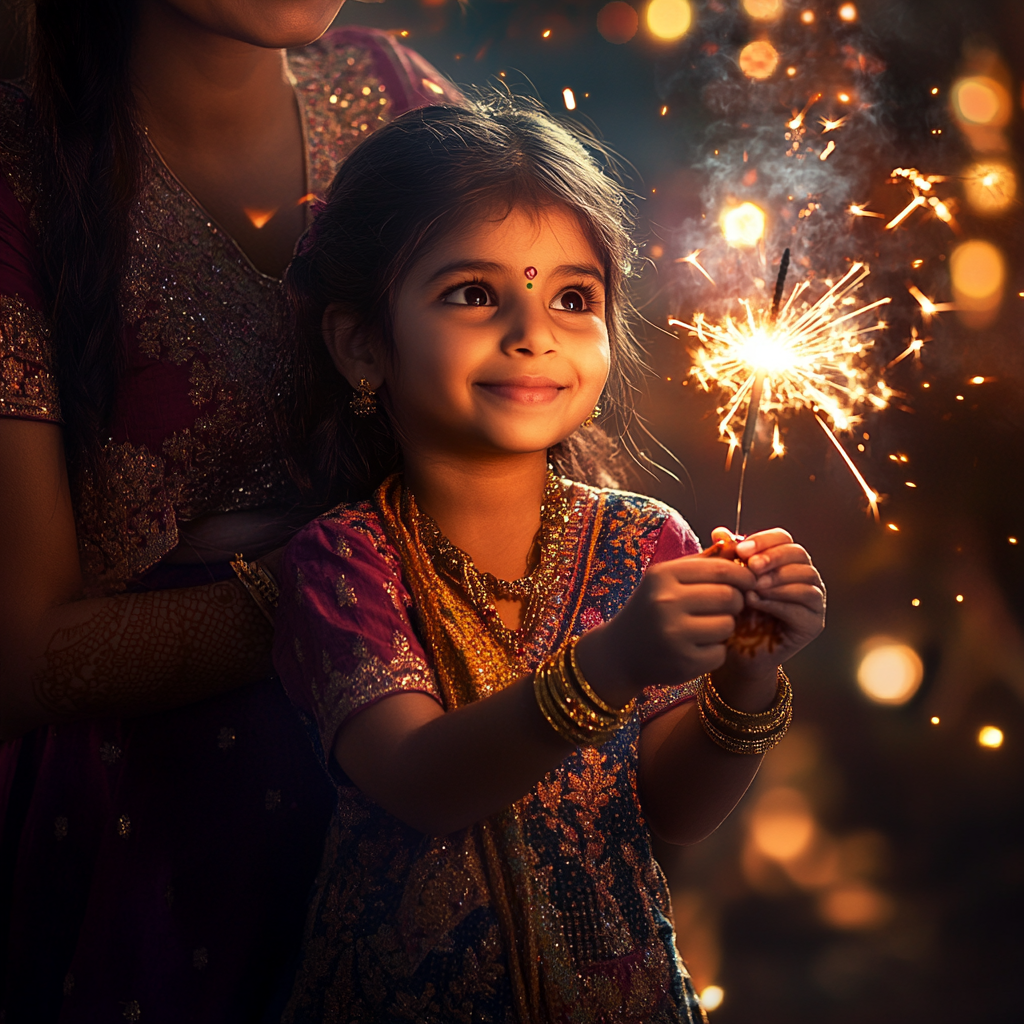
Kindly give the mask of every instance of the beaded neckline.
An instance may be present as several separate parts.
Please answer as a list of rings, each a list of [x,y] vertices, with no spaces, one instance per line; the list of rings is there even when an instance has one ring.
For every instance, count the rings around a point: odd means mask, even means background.
[[[556,579],[560,566],[560,554],[570,513],[571,504],[567,483],[559,478],[549,466],[540,513],[540,527],[530,554],[531,567],[526,575],[516,580],[503,580],[477,568],[468,554],[450,542],[442,533],[432,518],[413,504],[419,535],[436,569],[461,587],[476,610],[484,617],[499,624],[508,632],[530,633],[536,624],[540,610]],[[525,605],[520,630],[508,630],[497,615],[495,601],[502,599],[524,601]]]

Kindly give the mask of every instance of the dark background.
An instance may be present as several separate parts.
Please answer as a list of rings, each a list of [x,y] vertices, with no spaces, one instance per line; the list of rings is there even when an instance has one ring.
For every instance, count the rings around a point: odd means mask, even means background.
[[[999,318],[984,329],[971,329],[950,312],[922,325],[902,285],[909,275],[897,251],[878,249],[877,277],[895,297],[891,331],[878,343],[882,363],[903,349],[912,323],[928,338],[920,361],[905,360],[887,379],[906,397],[884,413],[870,415],[844,443],[874,487],[885,495],[878,523],[865,514],[863,496],[807,412],[783,422],[788,455],[769,462],[766,444],[756,449],[748,477],[746,530],[781,523],[812,551],[829,587],[829,625],[824,635],[790,664],[797,694],[796,723],[732,818],[710,839],[692,849],[660,851],[673,891],[680,945],[700,989],[715,983],[725,990],[715,1024],[1018,1022],[1024,945],[1024,638],[1024,459],[1024,298],[1020,205],[993,219],[974,218],[962,203],[958,234],[933,224],[903,235],[926,260],[928,295],[949,300],[944,258],[964,238],[987,237],[1008,259],[1008,285]],[[716,440],[715,398],[683,385],[689,363],[685,338],[665,331],[668,315],[692,312],[694,276],[672,260],[686,254],[687,221],[701,216],[706,160],[713,140],[739,137],[741,113],[722,114],[707,85],[734,72],[736,50],[759,33],[788,40],[801,9],[815,10],[818,28],[802,65],[827,74],[838,26],[835,3],[788,4],[784,22],[763,31],[735,14],[740,0],[694,0],[695,25],[680,43],[658,43],[646,29],[639,0],[640,30],[629,43],[611,44],[596,29],[602,3],[525,0],[391,0],[380,6],[349,3],[339,19],[408,32],[405,40],[461,85],[502,81],[565,114],[562,89],[573,88],[581,118],[627,161],[647,263],[635,293],[653,372],[640,407],[652,432],[680,462],[676,476],[639,477],[636,486],[677,506],[703,537],[733,517],[737,473],[724,471],[725,447]],[[878,136],[860,152],[861,172],[879,183],[875,209],[899,201],[881,185],[896,165],[957,177],[971,158],[951,115],[947,90],[980,48],[1002,60],[1014,105],[1010,158],[1019,154],[1024,62],[1024,5],[1018,0],[861,0],[855,45],[876,60],[870,116]],[[882,633],[915,647],[926,665],[924,684],[910,703],[895,707],[871,704],[855,684],[858,651],[865,640]],[[783,798],[797,803],[789,826],[813,828],[805,854],[788,862],[764,855],[754,838],[760,809]],[[863,246],[869,226],[835,218],[835,245]],[[1003,729],[1006,742],[994,751],[977,744],[978,729],[988,723]],[[14,73],[18,51],[0,19],[0,60]]]

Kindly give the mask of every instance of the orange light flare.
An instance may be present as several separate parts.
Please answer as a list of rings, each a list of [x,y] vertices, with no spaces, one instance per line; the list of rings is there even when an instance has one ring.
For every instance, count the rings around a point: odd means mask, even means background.
[[[927,342],[933,340],[929,337],[922,337],[919,335],[916,327],[912,327],[910,341],[906,349],[887,364],[886,368],[887,370],[909,357],[913,357],[916,362],[920,360],[920,353],[923,347]]]
[[[674,260],[675,263],[683,263],[691,265],[713,285],[717,284],[712,277],[704,267],[699,262],[698,257],[703,250],[698,249],[683,257]]]
[[[876,521],[880,520],[878,505],[882,499],[880,494],[869,485],[841,444],[831,428],[815,412],[815,419],[841,456],[854,477],[860,486],[867,499],[870,512]]]
[[[934,187],[937,183],[946,182],[948,178],[942,175],[925,175],[915,168],[895,168],[890,176],[893,180],[902,178],[909,184],[912,195],[912,199],[902,211],[898,214],[885,226],[886,230],[893,230],[902,223],[916,210],[926,206],[930,207],[935,216],[951,227],[954,231],[958,230],[954,216],[955,210],[952,200],[943,200],[934,193]]]
[[[826,117],[822,117],[818,122],[822,127],[822,134],[839,129],[848,121],[850,115],[844,115],[837,119],[830,119]]]
[[[803,127],[805,118],[810,108],[823,97],[820,92],[812,96],[808,101],[804,108],[789,121],[787,123],[787,127],[793,131],[797,131]]]
[[[914,196],[909,204],[904,209],[885,225],[885,230],[893,230],[906,220],[915,210],[927,204],[927,197],[919,194]]]
[[[909,292],[921,306],[923,320],[927,323],[937,313],[955,310],[956,307],[954,303],[936,303],[928,297],[922,293],[916,285],[911,284],[907,286]]]
[[[834,141],[830,140],[823,151],[819,155],[819,161],[825,161],[835,151],[836,145]]]
[[[257,230],[262,229],[277,212],[277,208],[266,210],[250,208],[243,208],[244,212],[250,221]]]
[[[889,296],[860,306],[855,295],[869,274],[866,264],[856,263],[837,281],[825,281],[826,291],[814,301],[807,297],[810,281],[799,283],[774,317],[769,304],[758,306],[746,299],[737,300],[742,312],[714,321],[698,311],[690,324],[671,317],[671,325],[685,328],[696,341],[690,374],[704,390],[721,392],[725,400],[719,410],[719,437],[730,445],[729,462],[742,430],[741,413],[748,403],[755,379],[765,380],[761,411],[778,422],[782,416],[805,408],[826,419],[834,430],[845,431],[857,426],[863,409],[884,410],[895,394],[883,381],[875,381],[866,357],[876,338],[870,337],[887,326],[883,320],[868,322],[865,318],[890,302]],[[777,430],[772,445],[773,457],[781,457],[785,451]]]
[[[851,203],[846,211],[853,216],[870,218],[885,219],[885,215],[881,213],[868,210],[864,204]]]

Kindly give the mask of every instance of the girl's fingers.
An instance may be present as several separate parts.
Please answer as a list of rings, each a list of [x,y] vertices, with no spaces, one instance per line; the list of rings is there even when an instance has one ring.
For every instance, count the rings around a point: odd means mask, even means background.
[[[744,607],[743,592],[732,586],[713,584],[705,584],[696,586],[688,586],[680,595],[678,602],[681,611],[685,614],[709,615],[720,614],[737,614]]]
[[[698,616],[688,616],[682,632],[690,643],[699,647],[721,644],[731,636],[735,628],[735,618],[730,615],[702,615]]]
[[[791,543],[776,546],[753,555],[748,561],[748,566],[755,574],[759,575],[783,565],[792,564],[812,564],[809,554],[802,546]]]
[[[670,574],[677,583],[685,585],[704,584],[723,584],[743,590],[751,588],[755,581],[754,574],[745,566],[730,559],[710,558],[702,558],[698,556],[686,556],[670,562],[663,563],[655,569]]]
[[[737,555],[744,560],[748,560],[753,556],[770,548],[782,545],[788,545],[793,543],[793,538],[788,532],[780,528],[774,528],[749,535],[737,544]]]
[[[785,565],[764,573],[758,576],[756,586],[757,591],[763,593],[773,587],[790,583],[807,583],[820,588],[824,591],[824,585],[819,573],[814,566],[805,563]]]
[[[789,611],[805,609],[817,615],[824,612],[825,604],[825,596],[819,588],[804,584],[788,584],[772,589],[766,593],[750,592],[747,596],[747,601],[750,606],[774,614],[769,605],[789,609]]]

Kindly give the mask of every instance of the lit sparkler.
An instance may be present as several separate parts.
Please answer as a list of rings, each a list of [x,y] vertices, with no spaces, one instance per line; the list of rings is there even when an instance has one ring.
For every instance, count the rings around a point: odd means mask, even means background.
[[[715,322],[698,312],[690,324],[672,318],[669,323],[686,328],[698,343],[690,373],[706,392],[716,388],[727,397],[720,413],[719,435],[734,449],[742,448],[745,462],[752,443],[759,409],[774,416],[809,408],[828,429],[836,446],[842,448],[833,431],[845,431],[859,423],[861,408],[886,409],[892,392],[881,380],[873,384],[863,357],[875,341],[871,335],[887,326],[883,320],[867,321],[865,317],[892,301],[888,296],[860,306],[855,295],[870,272],[864,263],[854,263],[840,280],[827,284],[827,290],[813,303],[806,298],[809,282],[799,283],[781,304],[787,259],[783,262],[772,306],[757,308],[748,300],[739,299],[744,313]],[[879,497],[843,453],[871,507],[875,511]],[[748,410],[741,441],[736,429],[743,406]],[[777,432],[772,453],[782,454]],[[742,500],[742,471],[737,519],[737,533]]]

